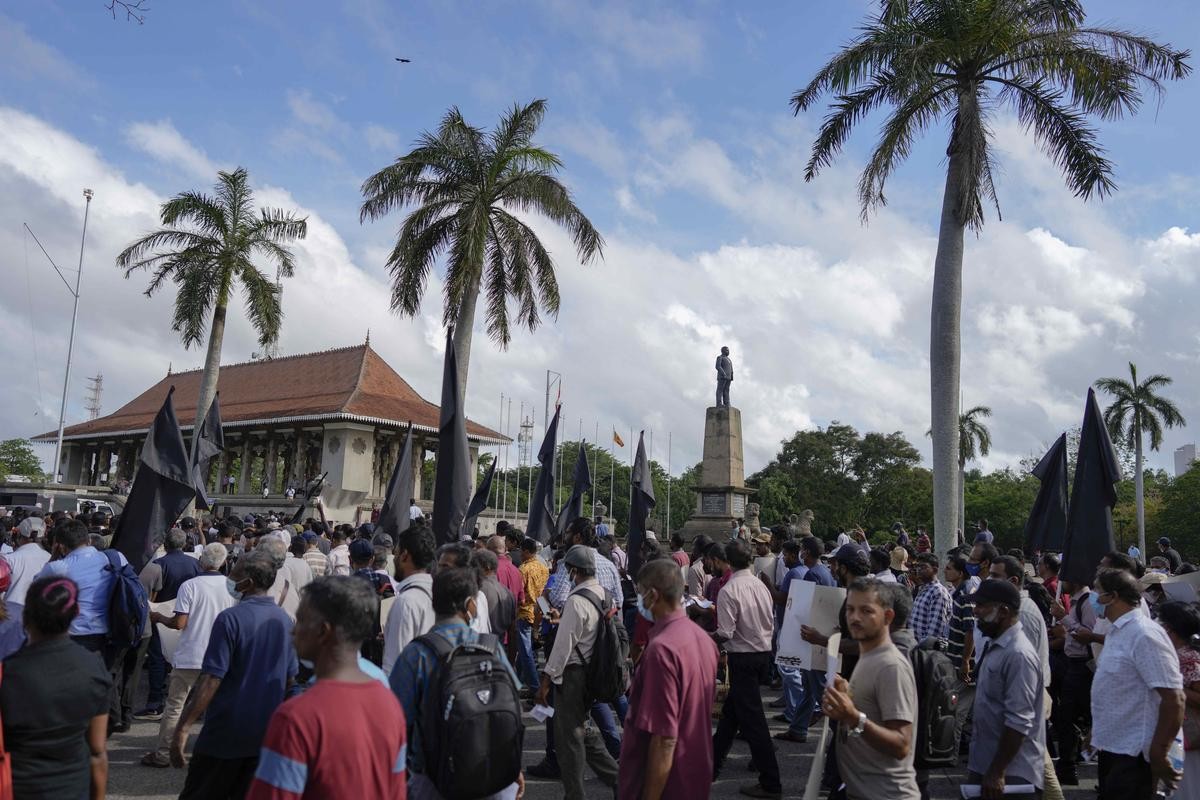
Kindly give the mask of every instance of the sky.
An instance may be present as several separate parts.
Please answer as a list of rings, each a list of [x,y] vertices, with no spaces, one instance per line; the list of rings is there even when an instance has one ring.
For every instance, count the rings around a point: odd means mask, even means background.
[[[547,369],[562,373],[564,430],[608,446],[612,427],[629,443],[629,431],[654,431],[653,457],[677,473],[700,460],[705,407],[713,403],[715,355],[726,344],[735,362],[732,403],[742,410],[747,475],[765,465],[794,431],[841,421],[864,431],[902,431],[929,459],[929,304],[944,165],[945,125],[931,131],[891,180],[887,207],[862,224],[854,187],[882,117],[868,117],[835,165],[807,184],[802,171],[823,109],[794,116],[787,103],[875,6],[872,0],[740,4],[554,0],[392,3],[380,0],[149,2],[143,25],[109,14],[104,0],[46,0],[0,7],[0,353],[8,377],[0,401],[0,438],[32,436],[56,427],[71,316],[71,296],[23,228],[26,222],[60,266],[72,271],[78,261],[84,187],[93,188],[66,422],[83,421],[88,375],[104,374],[102,413],[110,413],[167,373],[200,366],[203,349],[185,350],[170,328],[172,294],[145,297],[146,277],[123,278],[114,257],[131,240],[156,227],[158,205],[181,190],[209,190],[219,169],[247,168],[259,203],[308,215],[308,238],[297,246],[297,275],[284,284],[281,355],[359,344],[366,338],[425,398],[438,398],[442,354],[441,283],[434,277],[420,316],[406,320],[389,313],[386,259],[403,214],[360,225],[361,181],[399,156],[454,105],[475,125],[489,127],[515,103],[544,97],[550,106],[536,141],[563,157],[562,179],[605,239],[604,259],[580,266],[565,234],[543,220],[533,221],[556,260],[563,301],[560,316],[501,350],[477,331],[469,375],[467,414],[485,424],[515,432],[523,406],[541,432]],[[967,237],[964,278],[962,390],[965,404],[991,406],[993,447],[984,469],[1015,466],[1081,420],[1087,386],[1098,377],[1127,374],[1127,362],[1175,377],[1169,393],[1192,424],[1170,432],[1150,464],[1170,469],[1173,448],[1195,440],[1200,420],[1200,237],[1194,217],[1200,186],[1193,134],[1200,120],[1200,77],[1191,77],[1129,119],[1100,124],[1121,190],[1101,203],[1076,200],[1013,116],[994,118],[1002,215]],[[1190,50],[1200,33],[1200,14],[1185,0],[1139,4],[1136,16],[1117,0],[1088,2],[1090,21],[1122,24]],[[224,343],[223,363],[245,362],[259,347],[237,301]]]

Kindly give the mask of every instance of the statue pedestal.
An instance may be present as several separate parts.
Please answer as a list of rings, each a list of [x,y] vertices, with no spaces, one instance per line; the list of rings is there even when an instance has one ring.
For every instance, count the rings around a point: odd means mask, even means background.
[[[745,487],[740,410],[735,407],[708,407],[706,415],[700,483],[694,490],[697,494],[695,509],[681,531],[682,536],[688,541],[703,533],[716,541],[724,542],[730,538],[731,520],[744,516],[748,498],[755,490]]]

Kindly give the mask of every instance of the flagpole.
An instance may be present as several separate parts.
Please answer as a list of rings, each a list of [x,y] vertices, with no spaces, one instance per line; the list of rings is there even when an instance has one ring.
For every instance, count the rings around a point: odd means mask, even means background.
[[[615,462],[615,439],[616,433],[614,425],[613,432],[613,436],[610,440],[610,484],[609,511],[611,515],[613,511],[614,484]]]
[[[633,485],[633,471],[635,452],[636,448],[634,444],[633,433],[633,428],[631,425],[630,430],[630,473],[628,498],[629,508],[632,509]]]
[[[670,430],[668,433],[668,453],[667,476],[667,503],[666,526],[666,532],[667,540],[670,541],[671,527],[671,516],[670,512],[671,506],[671,486],[673,479],[671,472],[672,436]]]
[[[590,494],[590,500],[592,507],[592,512],[591,516],[594,516],[596,500],[597,488],[594,482]],[[596,480],[596,469],[598,466],[598,450],[593,454],[591,471],[594,481]],[[595,423],[594,445],[598,447],[599,441],[599,425],[598,420]]]
[[[504,404],[505,396],[503,392],[500,393],[500,401],[499,424],[497,429],[503,437],[504,435]],[[495,509],[501,505],[501,488],[497,485],[495,488],[496,496],[491,508]],[[500,446],[498,443],[495,457],[498,461],[500,458]]]

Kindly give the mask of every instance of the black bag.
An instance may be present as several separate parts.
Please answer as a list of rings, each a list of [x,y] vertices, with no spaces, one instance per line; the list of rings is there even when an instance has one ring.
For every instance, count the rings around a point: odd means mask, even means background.
[[[119,551],[111,549],[102,551],[109,563],[103,568],[114,575],[109,601],[107,639],[110,646],[118,651],[139,646],[149,618],[149,601],[145,589],[129,563],[121,564]]]
[[[628,632],[618,614],[612,613],[614,602],[610,593],[605,590],[603,602],[590,591],[585,590],[577,593],[591,602],[599,612],[601,618],[590,659],[583,659],[578,647],[576,651],[584,663],[585,677],[585,686],[588,696],[594,701],[604,703],[614,702],[628,691],[630,683],[629,651],[630,645]]]
[[[926,769],[953,767],[957,765],[958,745],[956,738],[956,721],[958,677],[952,661],[942,649],[943,644],[934,639],[910,650],[909,656],[914,674],[918,701],[914,759],[914,767]]]
[[[425,774],[446,800],[471,800],[494,794],[514,783],[522,769],[523,735],[522,709],[516,684],[504,666],[498,636],[482,633],[476,643],[453,646],[441,635],[429,633],[415,639],[436,654],[438,665],[424,696],[420,721],[422,754],[425,760]]]

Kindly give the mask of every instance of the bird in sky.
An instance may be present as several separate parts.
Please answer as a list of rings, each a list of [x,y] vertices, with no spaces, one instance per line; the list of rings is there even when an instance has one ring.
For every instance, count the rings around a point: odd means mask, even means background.
[[[406,63],[411,63],[411,60],[407,58],[396,57],[395,59],[397,62]]]

